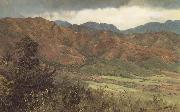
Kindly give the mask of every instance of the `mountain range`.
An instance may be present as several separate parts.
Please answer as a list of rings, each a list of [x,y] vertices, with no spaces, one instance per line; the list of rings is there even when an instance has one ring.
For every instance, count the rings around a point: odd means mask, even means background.
[[[163,62],[168,63],[173,63],[179,61],[180,57],[179,58],[180,48],[180,40],[179,35],[169,32],[150,33],[142,34],[134,34],[128,35],[114,34],[113,32],[101,31],[90,31],[83,26],[74,25],[71,27],[66,28],[64,27],[59,27],[55,22],[51,21],[38,17],[34,18],[8,18],[0,19],[0,55],[2,56],[4,52],[9,49],[13,46],[15,42],[27,36],[39,43],[40,47],[40,52],[39,54],[42,58],[51,62],[55,62],[64,65],[82,65],[87,63],[87,61],[93,57],[108,60],[120,59],[126,62],[131,62],[136,63],[143,62],[152,58],[157,58]]]
[[[143,33],[160,32],[172,32],[178,34],[180,34],[180,20],[176,20],[172,21],[173,20],[169,20],[164,23],[155,22],[151,22],[144,25],[138,26],[137,27],[122,31],[118,29],[118,28],[111,24],[102,23],[90,22],[85,23],[80,25],[81,26],[96,30],[105,31],[109,31],[119,33],[128,34],[139,33]],[[63,27],[69,27],[73,25],[69,23],[64,21],[56,20],[58,21],[55,21],[57,24]]]
[[[132,33],[141,33],[156,32],[163,32],[161,31],[166,32],[173,32],[177,34],[180,34],[180,20],[176,20],[172,21],[173,20],[169,20],[164,23],[154,22],[148,23],[144,25],[139,26],[131,29],[129,29],[125,31],[122,31],[127,34]]]

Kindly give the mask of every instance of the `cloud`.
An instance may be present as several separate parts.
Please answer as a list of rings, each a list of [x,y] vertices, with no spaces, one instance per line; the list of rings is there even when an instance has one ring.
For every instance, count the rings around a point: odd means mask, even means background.
[[[114,24],[116,26],[120,29],[122,30],[134,27],[150,22],[164,22],[167,20],[180,20],[180,9],[173,9],[155,8],[151,8],[135,6],[127,6],[129,7],[110,8],[89,9],[86,9],[78,11],[62,11],[56,12],[58,11],[52,12],[47,12],[39,14],[33,15],[29,15],[34,17],[38,16],[43,17],[50,20],[63,20],[68,21],[74,24],[81,24],[90,21],[97,22]]]
[[[180,0],[131,0],[129,3],[129,5],[136,5],[140,6],[153,7],[165,8],[170,9],[175,9],[180,8]]]
[[[40,16],[50,20],[54,20],[59,19],[68,21],[72,23],[79,24],[90,21],[108,23],[116,25],[119,29],[125,29],[133,27],[153,21],[162,22],[169,19],[180,19],[180,0],[0,0],[0,17],[15,17]]]
[[[154,7],[167,8],[171,9],[175,9],[180,8],[180,0],[0,0],[0,17],[4,17],[8,16],[15,17],[21,16],[22,13],[40,13],[53,11],[66,10],[76,10],[76,11],[80,10],[89,9],[108,8],[117,8],[123,6],[135,6]]]

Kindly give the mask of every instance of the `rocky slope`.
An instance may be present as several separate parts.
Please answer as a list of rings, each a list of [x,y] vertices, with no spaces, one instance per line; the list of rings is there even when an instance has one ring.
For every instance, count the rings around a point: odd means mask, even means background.
[[[148,47],[144,46],[149,43],[144,43],[145,45],[142,45],[139,42],[139,38],[144,37],[139,35],[135,36],[136,38],[132,37],[132,35],[118,35],[111,32],[101,31],[90,31],[80,26],[72,27],[68,28],[60,27],[53,22],[46,20],[42,18],[28,18],[24,19],[16,18],[17,19],[10,18],[0,19],[0,54],[2,55],[4,51],[5,51],[13,45],[13,43],[26,36],[30,37],[39,43],[40,47],[40,56],[50,61],[56,62],[65,65],[81,65],[85,63],[88,58],[92,57],[103,58],[108,60],[117,59],[121,59],[127,61],[136,62],[143,61],[149,59],[153,57],[157,57],[164,62],[173,62],[179,60],[178,54],[171,49],[164,47],[158,46],[158,42]],[[165,36],[168,40],[173,34],[175,39],[177,36],[177,34],[168,33]],[[154,38],[162,35],[160,33],[158,34],[154,34]],[[142,38],[145,42],[147,38]],[[166,44],[166,41],[161,41]],[[180,41],[175,42],[178,44]],[[170,47],[174,45],[173,43]],[[155,43],[154,41],[151,43]],[[148,38],[151,34],[149,36],[147,35]],[[179,50],[179,46],[178,47]]]

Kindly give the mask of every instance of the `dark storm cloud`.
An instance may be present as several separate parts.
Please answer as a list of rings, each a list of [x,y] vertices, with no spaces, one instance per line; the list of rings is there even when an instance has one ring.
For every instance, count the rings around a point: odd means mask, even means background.
[[[180,0],[0,0],[0,17],[13,16],[22,16],[22,14],[27,13],[31,13],[29,14],[35,13],[39,13],[48,11],[49,12],[53,11],[68,10],[72,10],[91,9],[101,8],[110,7],[116,7],[132,5],[145,6],[153,7],[172,8],[180,8]]]
[[[30,7],[34,7],[38,8],[36,7],[43,8],[41,7],[48,9],[67,9],[76,10],[74,9],[78,10],[84,8],[95,8],[112,7],[118,7],[122,5],[126,5],[132,0],[0,0],[1,2],[0,4],[8,4],[8,6],[14,7],[19,6],[21,7],[26,6],[27,8]]]
[[[56,11],[63,10],[73,10],[90,9],[98,8],[111,7],[118,7],[123,5],[127,5],[128,4],[130,0],[0,0],[0,17],[5,16],[3,17],[10,16],[21,16],[23,12],[24,13],[36,13]]]

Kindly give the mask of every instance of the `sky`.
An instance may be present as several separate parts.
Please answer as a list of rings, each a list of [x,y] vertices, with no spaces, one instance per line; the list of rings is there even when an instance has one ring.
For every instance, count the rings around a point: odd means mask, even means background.
[[[121,30],[123,30],[135,27],[150,22],[164,22],[168,20],[180,20],[180,0],[0,0],[0,16],[1,18],[6,17],[42,17],[49,20],[53,21],[54,20],[60,20],[67,21],[73,24],[80,24],[91,21],[91,22],[106,23],[112,24],[114,25]]]

